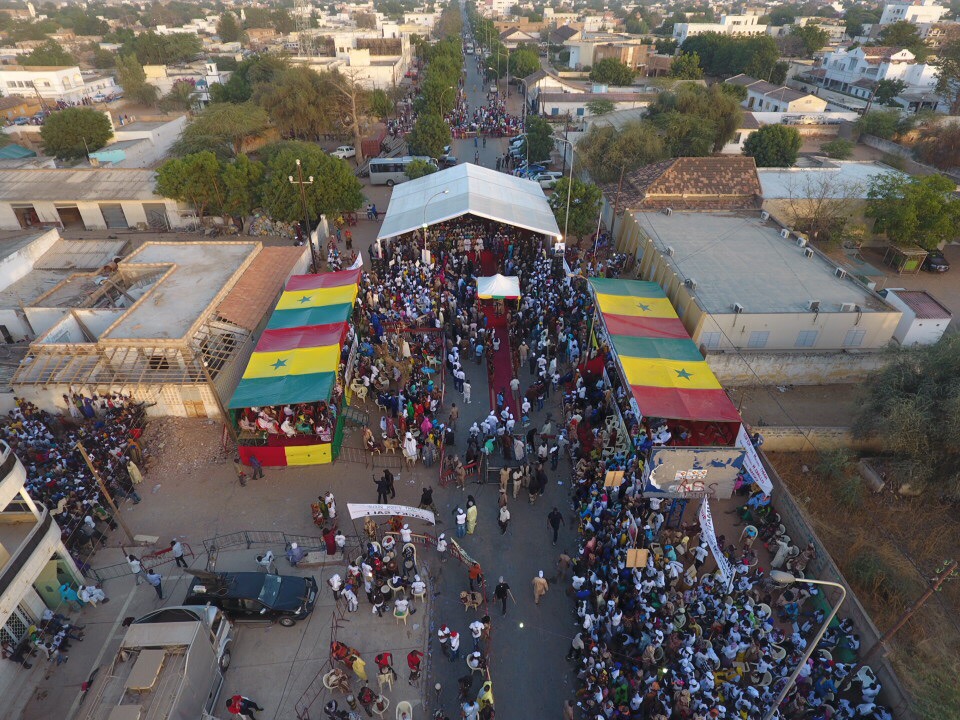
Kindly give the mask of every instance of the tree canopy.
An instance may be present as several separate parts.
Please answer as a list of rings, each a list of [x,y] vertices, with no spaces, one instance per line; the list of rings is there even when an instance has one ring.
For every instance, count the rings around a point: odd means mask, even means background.
[[[212,104],[196,117],[184,130],[181,137],[173,147],[173,153],[182,156],[205,150],[211,150],[222,159],[238,155],[242,150],[245,142],[263,135],[269,126],[269,117],[266,111],[250,102],[241,104],[220,103]]]
[[[62,160],[75,160],[83,157],[88,153],[102,148],[113,135],[109,119],[104,113],[89,108],[71,107],[51,114],[42,125],[40,132],[45,152]]]
[[[945,335],[937,344],[916,346],[891,351],[890,362],[863,382],[858,415],[854,425],[855,436],[862,438],[882,438],[885,450],[896,458],[897,468],[890,476],[916,483],[928,483],[932,494],[955,502],[960,496],[960,382],[960,334]]]
[[[942,94],[949,99],[951,107],[950,113],[953,115],[960,114],[960,37],[944,44],[939,51],[935,60],[937,83],[936,88],[937,92]]]
[[[553,134],[553,126],[542,118],[535,116],[530,116],[527,121],[526,136],[524,143],[524,150],[532,162],[538,162],[549,158],[555,145]]]
[[[42,44],[33,49],[30,53],[18,56],[17,59],[18,64],[29,66],[71,66],[76,64],[76,59],[59,44],[53,40],[47,40]]]
[[[509,62],[511,75],[516,78],[523,78],[529,76],[540,68],[540,59],[536,50],[529,47],[519,47],[511,52]]]
[[[161,35],[153,31],[149,31],[135,36],[124,49],[134,53],[141,64],[146,65],[159,64],[157,65],[174,64],[191,60],[198,56],[202,50],[202,42],[198,36],[186,33],[174,33],[166,35]]]
[[[586,135],[577,144],[577,156],[589,172],[591,177],[599,182],[611,182],[617,179],[622,168],[626,173],[643,166],[666,159],[668,155],[664,142],[660,134],[651,122],[643,120],[635,120],[616,128],[610,125],[592,124]]]
[[[635,76],[635,71],[620,61],[614,58],[604,58],[595,64],[592,69],[589,76],[594,82],[617,86],[627,86],[631,84]]]
[[[231,12],[225,12],[221,15],[217,25],[217,33],[222,42],[235,42],[240,40],[243,34],[243,31],[237,17]]]
[[[434,113],[428,113],[418,118],[407,138],[407,144],[411,154],[439,158],[443,153],[443,148],[451,143],[451,134],[449,125],[438,115]]]
[[[748,137],[744,144],[744,154],[753,157],[758,167],[790,167],[796,162],[802,142],[802,138],[796,128],[780,124],[773,124],[762,127]]]
[[[141,105],[152,105],[157,102],[158,88],[146,82],[146,77],[143,67],[133,53],[120,56],[117,60],[118,81],[122,88],[126,97]]]
[[[824,47],[829,42],[829,36],[827,32],[817,25],[812,25],[808,24],[803,26],[796,25],[792,27],[790,35],[797,38],[801,43],[806,55],[809,56]]]
[[[706,33],[687,38],[681,48],[684,53],[696,53],[700,59],[700,64],[707,76],[724,78],[743,73],[759,79],[763,79],[776,84],[784,82],[787,64],[778,62],[779,52],[775,41],[768,35],[736,36],[715,33]]]
[[[333,216],[339,213],[358,209],[364,201],[362,185],[346,162],[325,153],[316,144],[299,142],[282,142],[272,147],[269,152],[265,152],[267,173],[261,194],[264,208],[272,218],[286,222],[299,222],[303,217],[300,188],[290,182],[288,178],[297,175],[296,160],[300,159],[304,180],[312,175],[313,183],[304,186],[310,220],[315,223],[322,213]]]
[[[415,159],[408,163],[404,171],[408,178],[412,180],[437,172],[438,168],[433,164],[423,160]]]
[[[880,45],[906,49],[916,56],[917,62],[923,62],[930,53],[930,49],[920,36],[918,27],[913,23],[906,21],[899,21],[884,26],[879,35]]]
[[[901,174],[874,177],[868,190],[867,217],[875,219],[874,232],[884,233],[891,242],[903,245],[916,244],[928,250],[934,249],[943,243],[955,240],[960,232],[960,201],[954,197],[956,186],[954,182],[941,175],[914,177]]]
[[[703,78],[703,70],[700,65],[700,59],[696,52],[690,53],[681,53],[672,60],[670,68],[670,76],[678,79],[687,80],[697,80]]]
[[[584,237],[592,234],[596,230],[602,199],[602,192],[599,187],[591,183],[585,183],[574,176],[572,190],[569,184],[571,178],[565,177],[558,181],[549,202],[561,231],[566,231],[565,238],[568,243],[570,235],[578,237],[578,243]],[[568,191],[570,193],[569,220],[567,213]]]
[[[165,197],[188,203],[193,207],[201,219],[208,214],[219,213],[223,205],[225,193],[221,181],[221,166],[215,154],[208,150],[168,160],[157,170],[157,193]]]

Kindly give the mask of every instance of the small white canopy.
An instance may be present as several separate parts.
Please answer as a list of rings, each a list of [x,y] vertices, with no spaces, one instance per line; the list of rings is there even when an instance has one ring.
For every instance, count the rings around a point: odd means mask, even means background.
[[[389,239],[412,231],[425,225],[429,226],[468,214],[554,237],[560,237],[558,225],[541,187],[538,183],[472,164],[465,163],[395,186],[377,240]]]
[[[481,299],[516,299],[520,298],[520,291],[519,278],[515,276],[505,276],[501,274],[490,276],[477,278],[478,296]]]

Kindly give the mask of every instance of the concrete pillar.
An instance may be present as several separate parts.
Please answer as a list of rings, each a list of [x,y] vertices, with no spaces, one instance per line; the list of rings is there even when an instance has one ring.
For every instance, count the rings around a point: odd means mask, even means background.
[[[98,204],[91,202],[78,202],[77,207],[83,221],[86,229],[106,229],[107,225]]]
[[[61,220],[54,203],[50,202],[35,202],[33,205],[40,221],[46,223],[53,223],[62,224]]]
[[[142,202],[122,202],[121,207],[124,213],[128,226],[133,228],[140,224],[146,224],[147,220],[146,213]]]
[[[10,203],[0,203],[0,229],[5,230],[17,230],[21,228],[20,224],[14,211]]]

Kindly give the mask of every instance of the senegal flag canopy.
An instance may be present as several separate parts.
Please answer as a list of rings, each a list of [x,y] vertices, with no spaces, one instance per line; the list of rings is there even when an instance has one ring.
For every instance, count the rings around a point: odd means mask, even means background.
[[[229,405],[231,409],[305,402],[315,402],[329,399],[334,384],[340,359],[341,345],[348,329],[347,325],[358,291],[359,269],[338,272],[291,277],[249,361],[246,369]]]
[[[687,333],[668,298],[658,284],[653,282],[592,278],[590,283],[623,373],[644,416],[701,421],[740,422],[739,414]]]

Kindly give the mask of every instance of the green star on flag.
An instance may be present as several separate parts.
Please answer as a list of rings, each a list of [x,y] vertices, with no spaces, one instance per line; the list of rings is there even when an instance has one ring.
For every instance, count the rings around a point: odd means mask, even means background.
[[[281,367],[285,367],[288,361],[284,359],[277,359],[276,362],[271,365],[275,370],[279,370]]]
[[[679,370],[675,370],[678,376],[678,378],[689,379],[692,377],[692,374],[682,368]]]
[[[641,310],[645,312],[650,311],[651,307],[651,306],[642,303],[638,303],[638,306]]]
[[[309,302],[312,298],[312,296],[307,296],[305,295],[298,300],[301,304]]]

